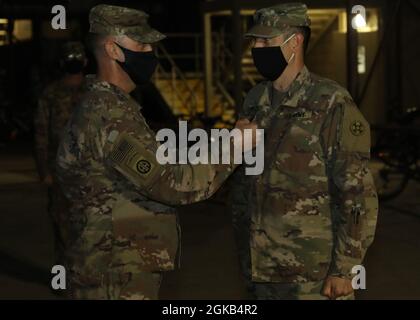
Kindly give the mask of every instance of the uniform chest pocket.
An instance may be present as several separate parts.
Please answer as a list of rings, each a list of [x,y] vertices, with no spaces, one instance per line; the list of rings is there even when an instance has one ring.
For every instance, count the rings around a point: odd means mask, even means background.
[[[287,128],[274,158],[273,168],[281,172],[294,175],[298,174],[319,173],[323,171],[323,154],[320,142],[320,129],[322,122],[322,114],[318,111],[309,110],[301,108],[293,108],[293,110],[288,110],[284,112],[283,117],[288,120]]]
[[[299,110],[289,111],[283,115],[288,119],[289,126],[282,143],[282,149],[293,154],[311,153],[317,151],[317,146],[319,142],[319,130],[320,116],[319,112],[313,111],[308,111],[304,109]]]

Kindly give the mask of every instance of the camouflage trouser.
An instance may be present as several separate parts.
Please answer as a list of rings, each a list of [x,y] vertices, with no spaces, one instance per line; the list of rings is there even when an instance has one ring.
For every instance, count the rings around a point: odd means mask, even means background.
[[[244,208],[239,208],[239,206],[232,205],[232,219],[237,252],[240,266],[245,283],[247,288],[248,294],[253,295],[255,290],[254,283],[250,281],[251,277],[251,268],[250,245],[250,218],[246,214]]]
[[[244,175],[244,171],[240,168],[241,170],[233,174],[231,179],[228,181],[231,191],[229,199],[232,218],[232,222],[240,268],[242,272],[243,278],[249,295],[253,296],[255,291],[254,284],[250,281],[251,277],[250,239],[250,231],[251,217],[249,209],[249,205],[247,197],[246,188],[243,183]]]
[[[142,272],[144,273],[110,273],[103,275],[102,279],[100,283],[87,285],[87,283],[74,278],[69,280],[70,292],[70,298],[75,299],[104,300],[157,300],[162,277],[161,273]]]
[[[64,265],[64,240],[65,234],[64,229],[66,225],[66,221],[68,218],[68,208],[67,201],[60,188],[58,185],[54,185],[48,188],[48,208],[49,218],[51,222],[53,230],[54,242],[54,264]]]
[[[295,283],[255,283],[255,298],[259,300],[327,300],[328,298],[320,294],[323,285],[323,281],[316,281],[318,282]],[[352,294],[347,296],[338,298],[337,300],[354,300],[354,294]]]

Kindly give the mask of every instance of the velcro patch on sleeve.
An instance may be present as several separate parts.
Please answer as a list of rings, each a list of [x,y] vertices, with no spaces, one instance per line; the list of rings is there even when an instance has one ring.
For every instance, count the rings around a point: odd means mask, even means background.
[[[361,113],[355,106],[351,105],[345,105],[341,130],[341,139],[340,143],[343,151],[348,152],[356,152],[369,153],[370,149],[370,128],[368,123],[365,119]]]
[[[133,137],[123,132],[116,140],[114,145],[110,153],[110,160],[114,167],[136,185],[142,187],[151,187],[156,179],[159,177],[160,173],[164,168],[157,162],[155,154],[146,149],[144,145]]]

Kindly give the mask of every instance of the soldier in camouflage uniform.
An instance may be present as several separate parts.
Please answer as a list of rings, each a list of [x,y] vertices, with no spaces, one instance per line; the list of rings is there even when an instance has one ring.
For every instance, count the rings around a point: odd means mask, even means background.
[[[89,41],[98,63],[98,75],[87,77],[85,92],[66,129],[57,157],[57,170],[64,193],[70,202],[69,231],[70,238],[66,246],[69,283],[72,297],[79,299],[157,299],[163,271],[173,270],[179,262],[180,230],[174,206],[202,200],[210,197],[230,174],[235,166],[230,164],[212,165],[197,164],[161,165],[156,160],[157,143],[155,135],[148,126],[141,112],[141,107],[128,95],[138,83],[148,79],[153,71],[150,65],[156,65],[151,45],[163,39],[163,35],[149,26],[145,12],[117,6],[99,5],[90,10],[90,32]],[[240,129],[256,128],[254,124],[243,124]]]
[[[60,65],[64,73],[63,77],[47,86],[39,100],[38,107],[36,111],[34,119],[35,137],[35,153],[38,170],[41,181],[48,186],[48,211],[53,225],[55,245],[55,255],[54,259],[56,264],[62,264],[63,239],[63,235],[59,230],[58,226],[63,224],[66,216],[66,210],[67,206],[65,200],[57,183],[55,175],[55,160],[60,139],[63,129],[71,115],[73,108],[80,98],[81,86],[83,79],[82,69],[86,64],[86,56],[82,43],[70,41],[64,44],[61,51]]]
[[[288,3],[256,11],[254,18],[255,24],[246,34],[253,42],[253,56],[256,67],[270,81],[264,81],[254,87],[246,97],[240,117],[257,120],[258,126],[266,131],[265,143],[271,148],[266,148],[264,173],[257,177],[245,176],[239,171],[235,172],[237,181],[234,192],[233,215],[239,242],[240,255],[245,273],[249,273],[255,296],[259,299],[350,299],[354,297],[351,283],[353,266],[361,264],[366,251],[373,240],[377,221],[378,201],[368,163],[370,156],[370,132],[369,125],[358,109],[348,92],[335,82],[310,73],[304,63],[304,53],[310,33],[310,22],[305,4]]]

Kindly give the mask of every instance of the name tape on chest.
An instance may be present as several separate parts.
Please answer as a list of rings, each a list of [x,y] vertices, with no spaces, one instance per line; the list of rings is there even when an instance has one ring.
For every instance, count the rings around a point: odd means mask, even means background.
[[[286,114],[286,118],[291,119],[308,119],[312,117],[312,112],[310,111],[297,111],[295,112],[294,112]]]

